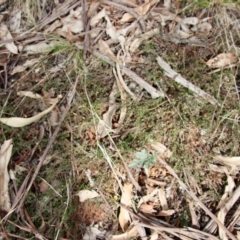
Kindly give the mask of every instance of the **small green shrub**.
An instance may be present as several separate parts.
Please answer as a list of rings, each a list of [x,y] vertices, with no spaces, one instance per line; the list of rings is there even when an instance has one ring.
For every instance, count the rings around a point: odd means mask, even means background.
[[[142,167],[150,168],[152,165],[156,164],[157,157],[155,152],[154,152],[150,154],[145,150],[147,149],[144,149],[139,152],[136,153],[135,157],[132,162],[133,163],[129,164],[129,167],[134,168],[135,168],[139,171]]]

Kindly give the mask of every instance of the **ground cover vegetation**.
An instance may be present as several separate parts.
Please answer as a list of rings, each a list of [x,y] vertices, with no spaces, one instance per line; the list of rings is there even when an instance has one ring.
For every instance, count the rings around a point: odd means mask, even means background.
[[[34,0],[1,0],[0,5],[0,71],[0,232],[1,239],[192,239],[239,239],[239,167],[240,163],[239,150],[240,131],[239,126],[239,86],[240,12],[239,1],[138,0],[99,1],[93,0]]]

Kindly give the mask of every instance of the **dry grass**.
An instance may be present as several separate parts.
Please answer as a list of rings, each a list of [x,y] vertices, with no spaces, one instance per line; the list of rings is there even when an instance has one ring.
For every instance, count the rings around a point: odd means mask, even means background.
[[[142,90],[143,96],[139,102],[134,102],[129,98],[124,104],[127,110],[127,115],[121,130],[116,133],[111,133],[103,139],[96,139],[96,125],[108,108],[108,99],[115,79],[110,65],[92,56],[84,59],[85,55],[72,42],[57,36],[48,36],[46,41],[57,40],[59,44],[46,54],[42,54],[38,64],[31,68],[9,77],[9,87],[1,96],[0,103],[2,107],[1,116],[31,116],[43,109],[41,104],[26,98],[21,100],[17,95],[17,91],[28,90],[41,94],[45,91],[55,96],[61,93],[63,97],[56,112],[29,126],[16,129],[0,124],[0,144],[6,139],[13,138],[14,142],[11,169],[16,167],[15,162],[31,171],[37,169],[39,158],[47,147],[56,127],[51,125],[51,121],[59,121],[68,101],[69,93],[77,76],[79,77],[76,93],[70,109],[47,156],[49,163],[43,166],[26,197],[23,207],[18,211],[13,212],[6,222],[2,216],[2,227],[10,237],[19,236],[26,239],[33,238],[38,233],[48,239],[80,239],[89,225],[100,224],[100,229],[104,229],[113,235],[121,232],[117,217],[122,186],[124,182],[133,182],[133,176],[138,184],[145,183],[146,176],[126,167],[133,160],[135,153],[145,149],[151,151],[150,145],[154,142],[160,142],[171,149],[173,155],[168,163],[178,176],[178,181],[171,176],[170,171],[158,162],[151,170],[151,178],[157,181],[163,181],[167,185],[169,209],[175,209],[175,214],[171,217],[168,223],[176,227],[190,227],[192,218],[189,212],[187,194],[178,185],[179,181],[184,181],[196,196],[204,203],[208,210],[215,214],[227,181],[226,174],[211,171],[208,164],[214,162],[214,155],[236,156],[239,152],[239,96],[238,67],[227,69],[211,74],[205,63],[210,59],[223,52],[234,52],[239,55],[239,9],[234,5],[226,5],[213,0],[204,11],[200,9],[205,2],[187,5],[184,1],[180,1],[178,12],[183,16],[187,14],[193,16],[210,17],[213,31],[207,39],[208,47],[203,47],[167,42],[157,36],[141,45],[140,51],[146,62],[134,68],[140,76],[156,88],[161,87],[166,95],[165,99],[152,99]],[[187,79],[213,96],[221,103],[220,108],[207,103],[164,75],[154,59],[160,54],[174,69]],[[42,7],[43,1],[26,1],[18,1],[16,7],[24,9],[22,14],[24,32],[37,25],[44,16],[52,11],[53,2],[49,1]],[[85,189],[91,189],[86,171],[91,171],[91,179],[95,184],[93,188],[98,190],[102,197],[80,204],[76,192]],[[201,230],[206,224],[203,219],[207,214],[199,207],[194,207],[199,220]],[[22,52],[16,64],[21,64],[40,55],[31,56]],[[20,190],[25,178],[25,174],[17,175],[16,186]],[[122,110],[118,110],[112,119],[114,130],[116,128]],[[136,207],[140,197],[139,192],[133,192]],[[238,187],[239,180],[237,173],[233,179]],[[148,226],[154,229],[153,219]],[[54,71],[58,65],[62,66],[61,70]],[[14,58],[10,58],[9,63],[14,64]],[[147,194],[145,187],[141,194]],[[120,95],[116,99],[121,104]],[[230,223],[229,216],[226,221]]]

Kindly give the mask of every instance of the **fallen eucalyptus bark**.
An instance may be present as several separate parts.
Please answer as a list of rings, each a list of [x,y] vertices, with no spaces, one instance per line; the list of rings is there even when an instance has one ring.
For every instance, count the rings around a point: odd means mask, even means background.
[[[158,90],[152,86],[144,80],[131,70],[130,69],[123,66],[120,66],[121,69],[124,74],[125,74],[142,87],[150,94],[153,99],[155,99],[159,97],[164,97],[164,93],[163,92]],[[115,66],[115,62],[113,61],[108,57],[97,51],[94,51],[93,54],[97,57],[108,63],[113,66]]]
[[[159,55],[157,58],[158,65],[163,68],[165,72],[165,75],[169,77],[178,83],[187,88],[198,95],[202,97],[209,102],[214,105],[220,106],[220,104],[215,98],[198,87],[194,85],[190,82],[184,78],[178,73],[172,69],[168,63],[163,60]]]

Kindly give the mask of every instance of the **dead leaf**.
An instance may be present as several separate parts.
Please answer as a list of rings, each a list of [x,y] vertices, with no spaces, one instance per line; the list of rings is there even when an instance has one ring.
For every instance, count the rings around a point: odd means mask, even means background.
[[[10,16],[10,22],[9,27],[10,25],[10,30],[16,33],[19,33],[21,30],[20,26],[21,24],[21,19],[22,11],[18,9],[13,9],[15,10],[11,11]]]
[[[98,138],[102,138],[108,135],[108,132],[112,131],[112,120],[114,115],[116,111],[119,107],[117,103],[115,101],[116,95],[118,92],[118,90],[116,82],[115,82],[112,88],[112,90],[109,97],[109,107],[107,112],[103,114],[103,120],[99,120],[99,122],[97,126],[97,136]]]
[[[98,226],[89,226],[91,227],[87,227],[86,230],[86,231],[83,237],[83,240],[91,240],[104,239],[105,237],[105,231],[103,231],[103,232],[98,229]]]
[[[123,190],[120,203],[128,207],[132,205],[132,184],[125,183],[123,187]],[[128,229],[129,223],[130,225],[131,219],[129,213],[125,208],[121,207],[120,210],[119,219],[119,223],[121,227],[124,232]]]
[[[127,232],[123,234],[117,235],[113,235],[111,238],[111,240],[128,240],[132,238],[134,238],[138,236],[138,230],[136,226],[135,225],[132,229]]]
[[[100,2],[97,0],[93,0],[93,2],[92,0],[88,11],[87,16],[90,18],[95,14],[97,10],[99,5],[100,5]],[[96,13],[95,17],[97,15]],[[104,7],[103,9],[105,10]],[[90,23],[91,25],[91,20]]]
[[[110,58],[115,62],[121,63],[120,62],[110,48],[106,41],[103,41],[101,38],[98,42],[99,51]]]
[[[46,42],[41,42],[36,44],[24,46],[23,48],[23,46],[19,46],[19,51],[23,51],[28,53],[29,54],[35,54],[39,53],[50,52],[55,46],[60,45],[57,42],[53,41],[48,43]]]
[[[44,30],[44,33],[50,33],[54,31],[56,29],[62,26],[62,22],[59,20],[57,20],[50,25]]]
[[[106,14],[105,17],[106,22],[107,20],[106,30],[107,36],[108,34],[113,41],[115,43],[119,42],[119,36],[120,36],[116,30],[116,29],[111,22],[108,16]]]
[[[199,23],[199,19],[196,17],[189,17],[182,19],[182,20],[181,24],[196,25]]]
[[[158,239],[158,234],[155,230],[151,230],[150,240],[158,240],[159,238]]]
[[[23,65],[19,65],[15,67],[14,68],[11,73],[11,75],[14,75],[16,73],[25,71],[27,68],[31,67],[37,63],[39,62],[39,58],[34,58],[36,59],[27,60]]]
[[[1,23],[0,28],[0,34],[1,40],[6,40],[13,39],[12,36],[7,27],[4,23]],[[16,45],[15,45],[13,41],[12,41],[5,43],[5,47],[11,52],[15,54],[18,54],[18,49]]]
[[[197,31],[201,33],[205,33],[207,35],[211,32],[212,28],[212,25],[210,23],[206,22],[201,22],[203,23],[199,23],[197,26]],[[194,30],[193,28],[192,30]]]
[[[43,181],[38,185],[39,187],[39,191],[43,193],[46,192],[49,186],[48,185],[45,181]]]
[[[20,91],[16,94],[19,96],[23,96],[28,97],[35,99],[42,99],[43,97],[39,94],[34,93],[30,91]]]
[[[167,217],[172,215],[176,212],[173,210],[164,210],[160,211],[157,215],[158,216],[162,216]]]
[[[220,68],[236,63],[238,60],[238,58],[235,53],[230,52],[228,53],[222,53],[217,56],[216,57],[209,60],[208,60],[206,64],[210,67],[213,68]]]
[[[149,11],[151,7],[159,2],[159,0],[151,0],[147,2],[146,2],[133,10],[140,15],[141,16],[142,16],[146,15],[148,11]]]
[[[163,6],[168,9],[172,8],[171,7],[171,0],[164,0],[164,5]]]
[[[82,7],[79,7],[75,10],[71,10],[69,15],[66,17],[61,19],[62,25],[63,23],[62,31],[67,32],[70,30],[72,32],[76,34],[82,32],[84,29],[84,24],[82,18]]]
[[[58,113],[54,108],[50,113],[49,121],[51,126],[57,126],[59,122],[58,121],[59,118]]]
[[[133,53],[138,49],[142,42],[147,40],[158,34],[159,34],[159,28],[156,28],[141,35],[141,37],[134,39],[131,44],[130,47],[129,51],[132,53]]]
[[[131,14],[127,13],[125,13],[120,20],[119,23],[122,24],[129,22],[131,22],[134,18]]]
[[[82,190],[77,194],[79,197],[79,201],[82,202],[87,201],[85,200],[90,199],[95,198],[100,196],[96,191],[92,190]]]
[[[163,8],[158,11],[154,12],[151,13],[151,15],[156,21],[160,22],[162,26],[165,26],[166,25],[166,21],[171,21],[173,20],[177,22],[181,22],[182,20],[181,18],[176,15],[176,14],[171,12],[167,9]]]
[[[166,196],[164,191],[162,191],[164,190],[160,188],[159,190],[158,188],[158,195],[161,205],[162,209],[164,210],[168,210],[168,206]]]
[[[0,149],[0,209],[1,209],[7,212],[9,211],[11,207],[9,194],[8,190],[8,186],[10,178],[9,176],[8,169],[8,164],[10,160],[12,152],[12,147],[13,147],[12,143],[12,139],[4,141],[4,142]]]
[[[210,170],[221,173],[224,173],[228,175],[229,171],[226,166],[220,166],[213,164],[208,163]]]
[[[143,203],[143,205],[142,203],[138,209],[139,211],[143,213],[152,214],[157,213],[157,210],[153,208],[155,207],[152,205],[148,205],[150,204]]]
[[[228,166],[234,167],[239,166],[240,166],[240,157],[229,157],[217,156],[215,157],[214,158],[214,159]]]
[[[59,95],[59,96],[55,101],[52,106],[38,114],[32,117],[28,118],[10,117],[12,118],[0,118],[0,122],[4,123],[5,124],[12,127],[23,127],[37,121],[42,118],[42,117],[48,113],[53,110],[56,105],[61,97],[61,95]]]
[[[172,154],[172,152],[165,146],[159,142],[155,142],[157,143],[151,144],[151,147],[159,153],[161,158],[171,158]]]
[[[90,22],[90,26],[93,27],[97,25],[106,15],[106,12],[104,7],[103,9],[94,16],[91,18]]]

